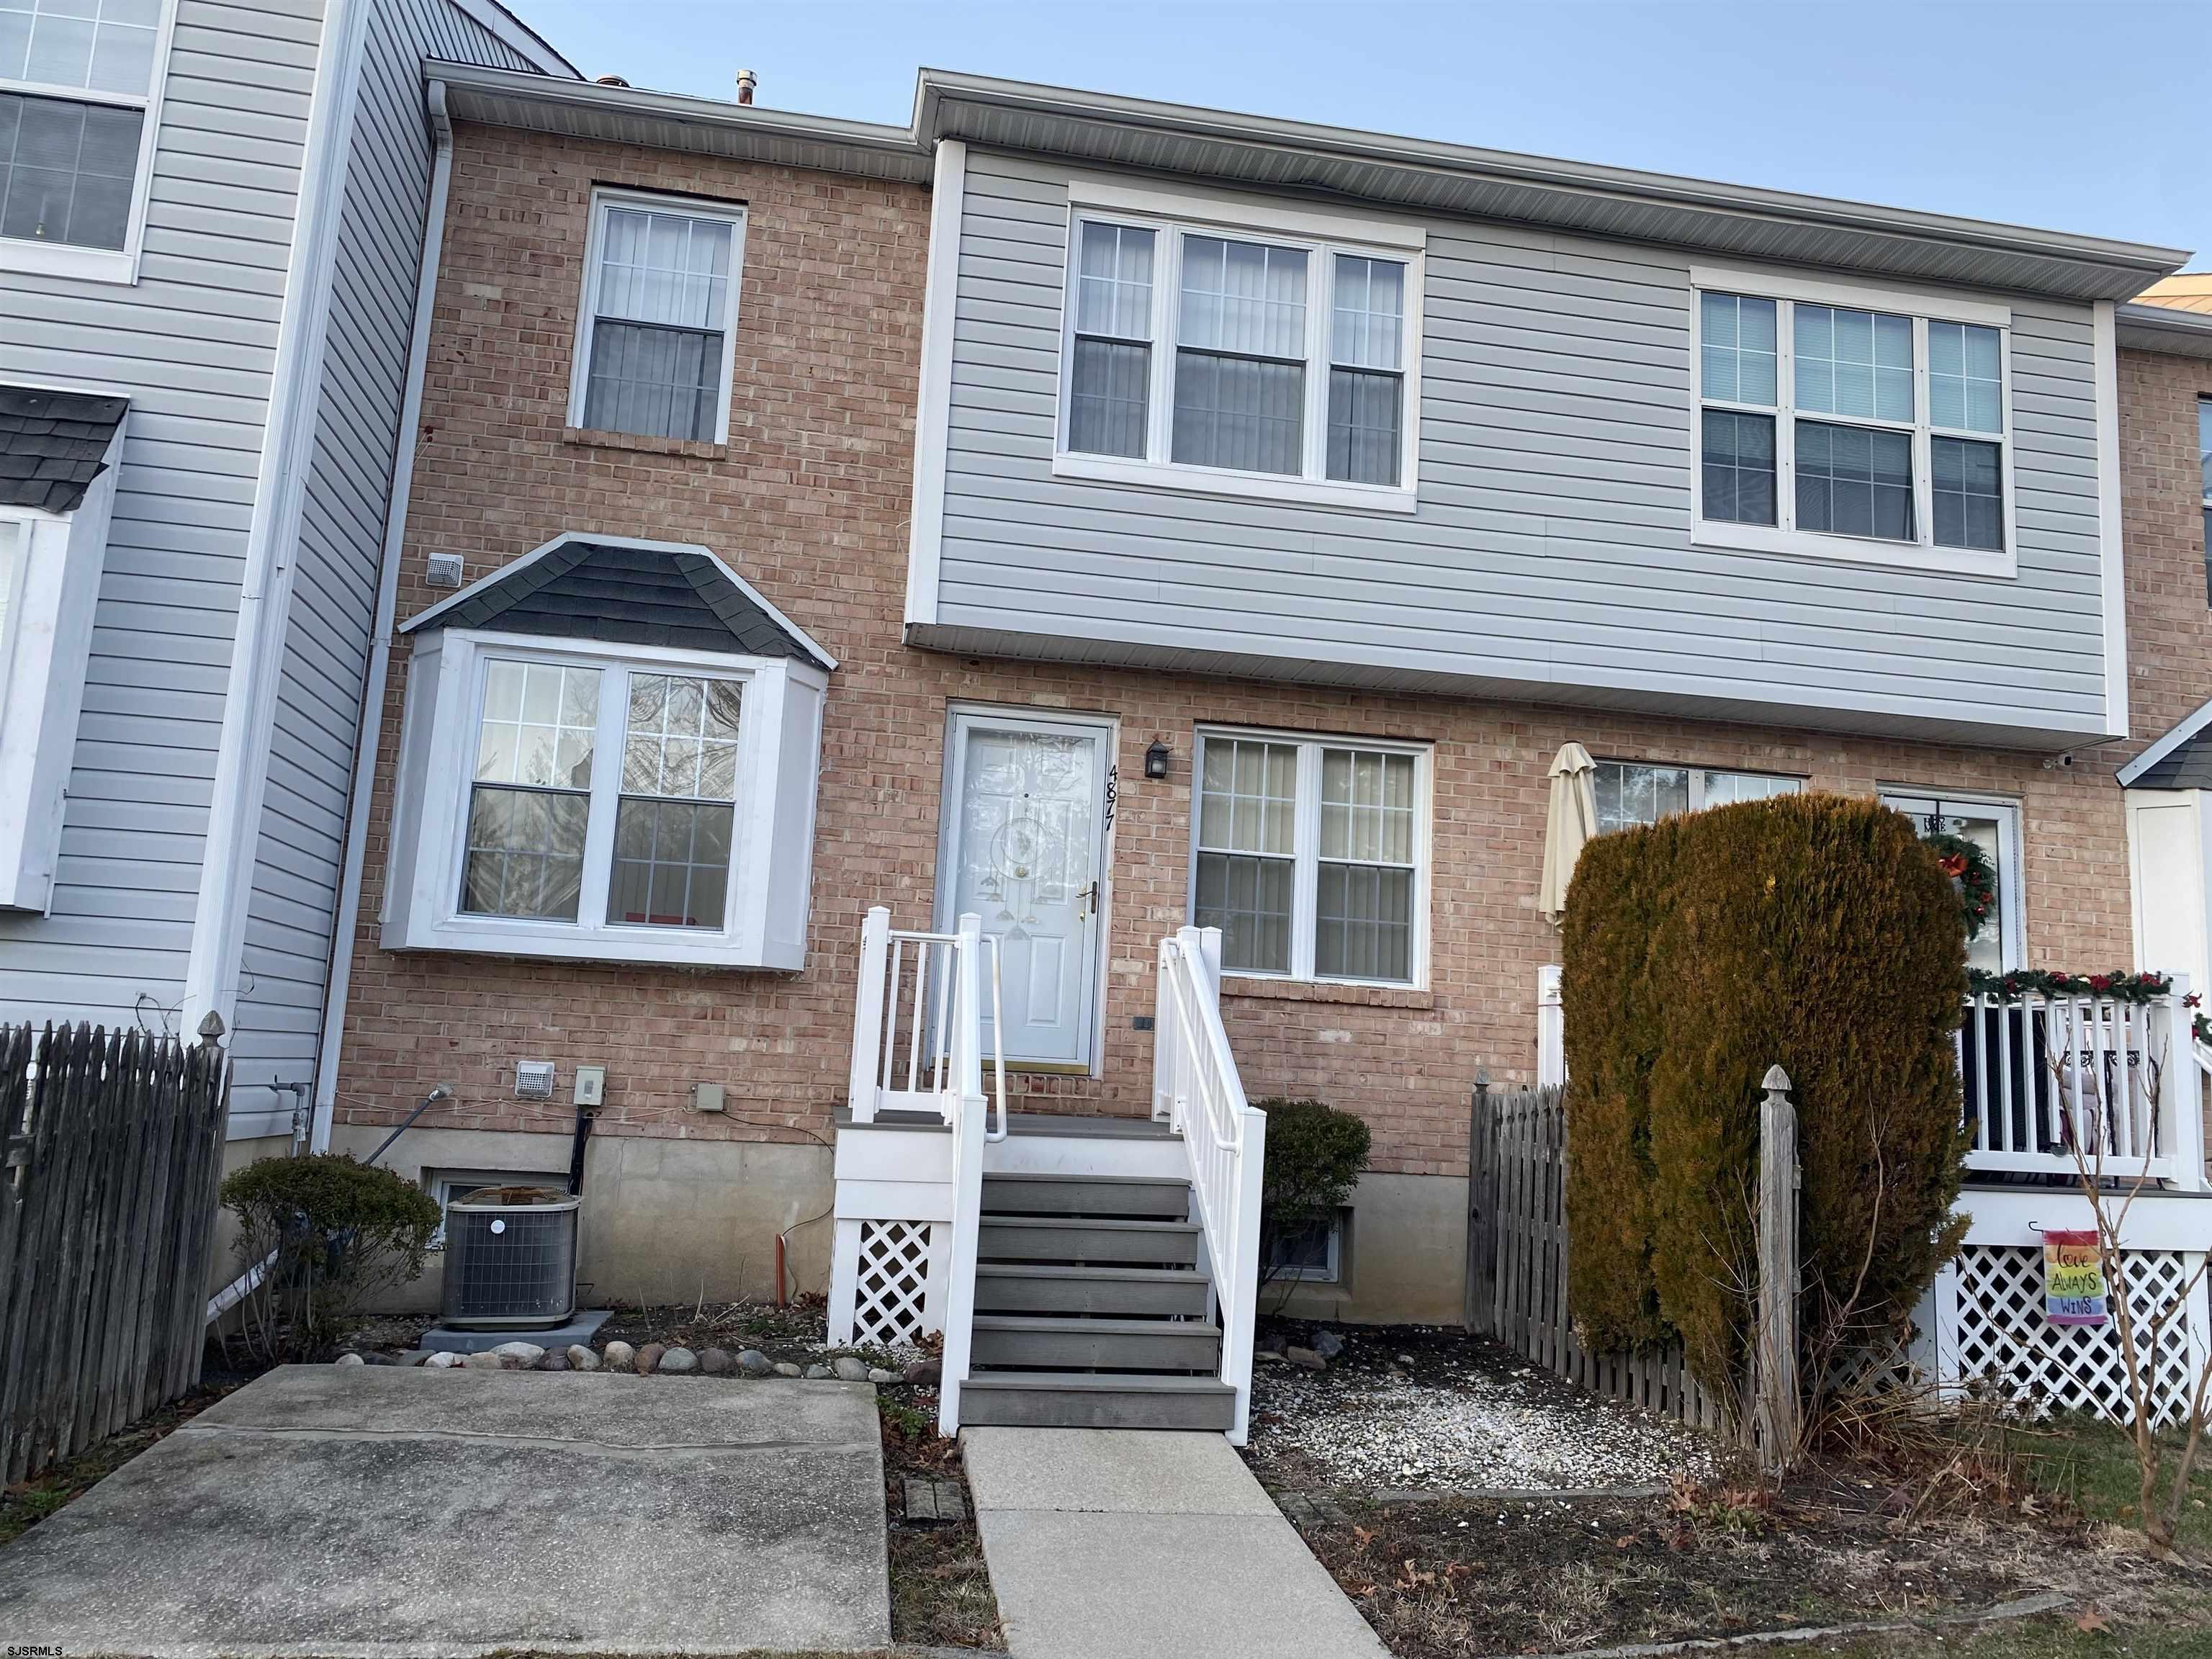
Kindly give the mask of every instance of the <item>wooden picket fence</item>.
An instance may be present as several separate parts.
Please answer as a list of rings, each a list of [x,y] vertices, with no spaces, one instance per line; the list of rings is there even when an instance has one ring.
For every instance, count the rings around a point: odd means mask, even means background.
[[[1699,1385],[1685,1364],[1680,1346],[1656,1352],[1592,1354],[1577,1341],[1567,1304],[1569,1240],[1565,1209],[1566,1124],[1563,1087],[1474,1093],[1470,1138],[1469,1255],[1466,1323],[1580,1386],[1697,1427],[1726,1431],[1731,1425],[1723,1401]]]
[[[204,1042],[193,1046],[137,1031],[110,1033],[88,1027],[0,1027],[0,1473],[10,1483],[44,1469],[189,1390],[198,1382],[228,1100],[228,1064],[216,1042],[222,1025],[211,1018]]]

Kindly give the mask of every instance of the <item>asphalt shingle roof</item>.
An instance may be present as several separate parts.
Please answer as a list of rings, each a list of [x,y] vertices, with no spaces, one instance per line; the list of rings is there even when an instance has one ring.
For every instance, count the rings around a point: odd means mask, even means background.
[[[64,513],[74,510],[105,466],[103,459],[129,405],[124,398],[0,385],[0,504]]]
[[[726,577],[712,559],[693,551],[620,546],[579,538],[494,580],[429,619],[428,627],[483,629],[621,643],[673,647],[718,653],[815,659],[816,651]]]

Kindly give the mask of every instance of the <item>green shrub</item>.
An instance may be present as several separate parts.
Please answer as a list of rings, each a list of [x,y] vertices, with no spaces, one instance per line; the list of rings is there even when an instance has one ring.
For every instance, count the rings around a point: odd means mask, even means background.
[[[267,1359],[320,1358],[375,1291],[418,1277],[428,1245],[441,1220],[440,1206],[428,1194],[388,1170],[359,1164],[349,1156],[326,1153],[256,1161],[225,1178],[220,1201],[239,1218],[239,1261],[245,1270],[268,1264],[243,1305],[245,1340],[251,1352]]]
[[[1562,998],[1566,1012],[1565,1053],[1572,1085],[1565,1097],[1571,1155],[1567,1166],[1567,1204],[1576,1228],[1570,1259],[1570,1301],[1586,1346],[1597,1352],[1626,1351],[1658,1343],[1663,1337],[1650,1261],[1652,1185],[1649,1079],[1660,1047],[1660,1000],[1650,975],[1650,945],[1666,907],[1683,819],[1671,818],[1592,842],[1581,854],[1564,923]]]
[[[1261,1208],[1261,1262],[1273,1261],[1275,1240],[1312,1224],[1331,1219],[1347,1200],[1370,1158],[1372,1130],[1362,1118],[1316,1100],[1274,1097],[1251,1103],[1267,1114]]]
[[[1868,799],[1802,794],[1717,808],[1677,820],[1675,834],[1622,837],[1619,852],[1600,842],[1589,888],[1577,871],[1565,940],[1567,1051],[1575,1098],[1591,1078],[1590,1101],[1571,1122],[1571,1168],[1583,1160],[1583,1125],[1590,1120],[1601,1177],[1575,1176],[1566,1194],[1577,1267],[1588,1237],[1646,1249],[1649,1281],[1624,1268],[1571,1280],[1571,1306],[1595,1335],[1637,1328],[1622,1316],[1629,1280],[1683,1342],[1691,1368],[1707,1386],[1735,1391],[1743,1375],[1748,1291],[1756,1277],[1754,1192],[1761,1078],[1778,1062],[1791,1076],[1799,1124],[1802,1336],[1813,1376],[1836,1349],[1898,1328],[1959,1241],[1963,1223],[1952,1217],[1966,1142],[1952,1041],[1965,988],[1962,913],[1952,885],[1905,817]],[[1638,1079],[1643,1087],[1643,1162],[1625,1166],[1618,1141],[1634,1151]],[[1609,995],[1591,982],[1625,961],[1629,981]],[[1649,941],[1641,958],[1619,933],[1639,929]],[[1635,1227],[1621,1219],[1641,1182]]]

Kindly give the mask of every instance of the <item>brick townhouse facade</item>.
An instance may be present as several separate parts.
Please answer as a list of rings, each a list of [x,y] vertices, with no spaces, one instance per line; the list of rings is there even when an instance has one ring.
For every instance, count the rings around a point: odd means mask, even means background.
[[[432,555],[459,555],[471,585],[565,534],[706,547],[830,658],[801,966],[737,969],[391,948],[387,881],[413,635],[395,634],[338,1072],[332,1146],[365,1151],[438,1085],[453,1088],[394,1148],[393,1167],[428,1181],[568,1169],[576,1066],[605,1068],[586,1165],[584,1278],[598,1297],[768,1295],[783,1236],[795,1287],[826,1282],[835,1114],[845,1097],[862,915],[882,903],[902,927],[933,922],[951,712],[1000,708],[1107,717],[1115,737],[1098,1044],[1091,1066],[1018,1071],[1021,1108],[1142,1117],[1150,1110],[1153,956],[1160,935],[1188,921],[1195,732],[1217,726],[1422,744],[1431,768],[1427,975],[1417,987],[1233,978],[1223,1016],[1250,1096],[1314,1096],[1363,1114],[1375,1139],[1337,1281],[1301,1290],[1306,1306],[1364,1319],[1455,1319],[1460,1304],[1468,1091],[1479,1072],[1503,1083],[1535,1075],[1538,978],[1558,944],[1535,908],[1551,758],[1570,741],[1606,761],[1776,775],[1850,794],[1985,797],[2017,804],[2018,961],[2080,972],[2132,964],[2129,844],[2115,767],[2212,695],[2195,425],[2212,363],[2125,350],[2119,373],[2131,738],[2062,753],[1537,703],[967,655],[903,642],[933,195],[922,180],[610,142],[467,116],[459,121],[398,589],[401,625],[449,597],[427,580]],[[726,440],[624,436],[573,424],[580,306],[587,302],[597,201],[618,191],[702,210],[741,206]],[[556,1066],[550,1099],[518,1098],[519,1065]],[[1155,744],[1170,753],[1165,779],[1145,775]]]

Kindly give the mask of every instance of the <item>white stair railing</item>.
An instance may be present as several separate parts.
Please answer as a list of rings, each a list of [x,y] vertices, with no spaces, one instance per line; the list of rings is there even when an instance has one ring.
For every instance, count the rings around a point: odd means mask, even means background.
[[[1260,1279],[1260,1222],[1267,1115],[1249,1104],[1219,1014],[1220,931],[1186,927],[1160,942],[1155,1019],[1154,1118],[1168,1122],[1182,1138],[1196,1200],[1222,1337],[1218,1376],[1235,1390],[1235,1411],[1228,1437],[1232,1444],[1243,1445],[1248,1433],[1255,1321]]]

